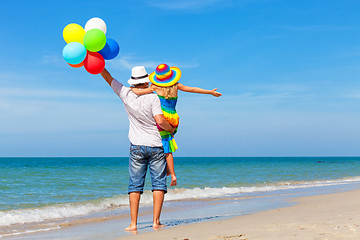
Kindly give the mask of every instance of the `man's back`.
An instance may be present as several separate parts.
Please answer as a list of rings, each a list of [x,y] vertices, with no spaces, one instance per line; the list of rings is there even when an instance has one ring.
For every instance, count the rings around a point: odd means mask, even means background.
[[[162,142],[160,134],[157,128],[156,123],[154,116],[162,113],[160,102],[158,98],[155,94],[148,94],[140,96],[133,93],[130,88],[126,87],[115,79],[112,79],[111,86],[116,94],[121,98],[125,106],[128,116],[130,125],[129,128],[129,139],[132,144],[137,145],[147,146],[154,147],[162,147]]]

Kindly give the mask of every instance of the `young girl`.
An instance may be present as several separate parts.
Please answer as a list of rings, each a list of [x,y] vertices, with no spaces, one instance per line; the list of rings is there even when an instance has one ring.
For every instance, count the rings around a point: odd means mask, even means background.
[[[177,186],[177,179],[175,174],[173,157],[172,152],[175,152],[178,148],[173,135],[177,132],[177,128],[179,124],[179,117],[175,109],[177,101],[178,91],[179,90],[186,92],[205,94],[210,94],[216,97],[220,97],[223,94],[216,92],[217,88],[211,90],[207,90],[195,87],[186,86],[178,82],[181,76],[181,72],[179,68],[175,67],[170,67],[166,64],[161,64],[157,66],[156,71],[149,75],[150,80],[153,84],[149,88],[143,89],[133,87],[132,90],[135,94],[140,95],[147,94],[155,91],[160,99],[162,110],[165,118],[176,129],[173,134],[162,129],[158,126],[162,140],[164,151],[166,155],[167,167],[168,175],[171,175],[171,186]]]

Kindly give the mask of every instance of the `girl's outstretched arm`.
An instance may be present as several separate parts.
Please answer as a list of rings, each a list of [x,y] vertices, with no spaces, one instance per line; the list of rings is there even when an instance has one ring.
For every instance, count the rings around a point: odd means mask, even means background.
[[[185,92],[199,93],[202,94],[210,94],[216,97],[219,97],[223,95],[215,90],[217,90],[217,88],[210,90],[208,90],[196,87],[192,87],[186,86],[180,83],[178,83],[178,89]]]
[[[150,88],[139,88],[131,87],[131,90],[137,95],[143,95],[151,93],[155,90],[153,86],[148,87]]]

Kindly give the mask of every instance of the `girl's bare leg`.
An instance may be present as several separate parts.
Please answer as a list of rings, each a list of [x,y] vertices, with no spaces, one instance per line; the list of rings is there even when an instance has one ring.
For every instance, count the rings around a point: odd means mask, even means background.
[[[167,169],[167,175],[171,175],[171,184],[169,185],[174,186],[178,185],[177,184],[177,179],[175,174],[174,165],[174,161],[172,153],[166,153]]]

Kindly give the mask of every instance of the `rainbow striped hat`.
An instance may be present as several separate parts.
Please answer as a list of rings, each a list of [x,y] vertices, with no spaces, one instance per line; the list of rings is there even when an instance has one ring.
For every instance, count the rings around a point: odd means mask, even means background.
[[[173,85],[178,82],[178,81],[181,77],[181,71],[179,68],[175,67],[170,67],[166,64],[162,64],[158,65],[155,71],[149,75],[149,78],[152,83],[158,86],[164,87],[168,87]]]

